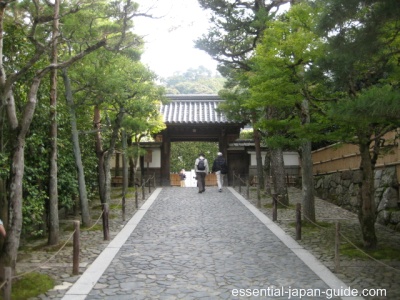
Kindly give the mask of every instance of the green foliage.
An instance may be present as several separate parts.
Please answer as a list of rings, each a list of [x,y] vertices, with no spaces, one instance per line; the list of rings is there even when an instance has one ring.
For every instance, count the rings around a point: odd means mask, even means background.
[[[269,147],[281,147],[294,149],[300,146],[304,140],[316,140],[322,136],[318,134],[323,128],[316,126],[310,126],[302,121],[303,116],[302,103],[306,98],[311,103],[315,112],[320,113],[325,107],[313,99],[319,99],[324,92],[324,84],[309,77],[315,67],[314,62],[323,52],[323,41],[315,32],[320,8],[308,5],[305,1],[291,7],[289,11],[275,19],[268,22],[261,42],[256,49],[256,54],[251,61],[252,71],[248,73],[248,79],[251,95],[247,101],[247,106],[251,108],[265,107],[267,113],[258,120],[256,125],[265,133],[264,140]]]
[[[91,228],[82,228],[83,231],[102,231],[103,229],[103,228],[102,224],[94,224],[96,225],[89,227]]]
[[[194,169],[194,164],[196,159],[200,153],[204,153],[204,154],[208,161],[211,169],[212,163],[216,156],[219,150],[217,143],[203,142],[175,142],[171,144],[171,150],[170,169],[172,173],[178,173],[181,169],[190,170]]]
[[[282,3],[275,4],[275,2],[267,4],[265,1],[245,1],[247,2],[237,1],[200,0],[199,5],[210,12],[210,20],[212,25],[208,32],[196,41],[196,47],[207,52],[211,56],[220,62],[219,70],[222,75],[228,78],[236,73],[231,70],[249,70],[247,63],[248,58],[251,56],[265,26],[265,22],[274,15],[273,11]]]
[[[400,91],[388,85],[382,86],[374,86],[368,89],[363,90],[355,97],[350,97],[344,98],[332,105],[328,113],[331,122],[334,122],[337,127],[330,135],[335,140],[351,143],[357,143],[367,135],[368,142],[371,137],[367,134],[371,131],[378,135],[394,130],[400,126],[400,122],[398,116],[400,113]]]
[[[24,186],[25,197],[24,197],[22,210],[23,216],[23,233],[32,236],[43,236],[43,224],[45,223],[44,219],[45,207],[49,197],[45,190],[43,190],[43,186],[37,186],[30,184]]]
[[[41,236],[43,233],[43,229],[45,222],[45,208],[49,198],[48,193],[48,167],[49,148],[48,131],[47,129],[49,124],[45,117],[49,115],[47,107],[42,105],[37,108],[41,113],[36,116],[31,124],[32,132],[27,138],[27,142],[26,151],[28,155],[25,161],[25,175],[23,181],[23,204],[22,208],[23,222],[23,234],[29,233],[32,236]]]
[[[350,1],[332,0],[324,3],[327,8],[322,15],[319,25],[320,33],[326,37],[328,55],[321,56],[318,60],[322,77],[328,78],[331,82],[331,87],[340,92],[340,99],[330,106],[328,114],[329,120],[336,128],[332,135],[338,141],[367,145],[378,149],[380,148],[369,144],[374,140],[374,136],[381,136],[399,126],[399,84],[398,75],[400,71],[398,63],[398,56],[393,49],[398,49],[400,45],[400,39],[398,35],[400,8],[397,1],[382,1],[376,0],[360,5],[360,1],[354,0]],[[355,23],[359,26],[349,26]],[[333,8],[338,9],[332,13]]]
[[[9,173],[8,156],[7,158],[6,153],[4,153],[0,152],[0,178],[7,178],[7,177]]]
[[[247,140],[252,140],[254,136],[253,129],[248,129],[246,130],[242,130],[240,133],[240,135],[239,139],[243,139],[244,140],[249,139]]]
[[[377,123],[386,126],[392,124],[399,126],[400,100],[400,90],[396,89],[389,85],[385,85],[383,86],[374,86],[368,89],[362,91],[354,98],[344,98],[333,106],[331,112],[336,121],[339,121],[340,123],[349,125],[353,127],[367,127]]]
[[[78,53],[82,53],[100,40],[107,39],[107,50],[99,50],[69,66],[69,71],[72,80],[74,97],[86,183],[89,198],[97,185],[97,159],[94,151],[93,118],[93,105],[101,103],[104,110],[103,138],[106,143],[109,138],[109,128],[120,105],[124,105],[127,113],[126,119],[130,118],[139,126],[129,129],[137,135],[148,135],[161,129],[163,125],[158,114],[163,90],[155,85],[155,75],[138,62],[143,46],[142,39],[133,33],[133,21],[138,5],[130,1],[65,1],[60,4],[60,36],[65,37],[58,40],[58,62],[65,62]],[[53,8],[49,3],[41,2],[34,4],[30,1],[10,1],[4,16],[4,48],[2,48],[5,72],[13,74],[6,79],[19,78],[12,84],[18,121],[22,124],[25,106],[28,102],[28,93],[33,77],[40,68],[44,68],[49,63],[48,46],[51,39],[51,23],[46,22],[33,24],[34,20],[44,21],[42,13],[47,17],[52,16]],[[49,99],[50,89],[49,80],[45,77],[42,81],[37,95],[36,110],[27,137],[25,148],[25,175],[23,181],[23,225],[22,234],[41,235],[45,226],[46,210],[48,206],[49,138],[50,123],[49,116]],[[58,150],[58,191],[59,207],[71,208],[78,194],[75,160],[72,150],[69,110],[63,98],[65,90],[59,77],[57,112],[58,134],[57,140]],[[16,131],[11,131],[7,122],[0,122],[2,134],[0,160],[0,175],[3,179],[9,176],[15,136]],[[2,110],[2,120],[8,119]],[[125,15],[128,19],[122,20]],[[36,39],[36,44],[31,40]]]
[[[368,255],[376,259],[381,260],[400,260],[400,256],[399,251],[397,248],[392,247],[388,245],[382,245],[376,249],[359,251],[364,247],[360,244],[357,244],[358,249],[351,244],[345,243],[340,246],[340,252],[341,254],[351,258],[359,258],[367,260],[371,260]]]
[[[222,77],[217,75],[213,76],[209,70],[202,66],[195,69],[189,69],[185,72],[181,73],[176,73],[172,76],[164,79],[163,83],[165,86],[167,94],[217,94],[219,90],[221,90],[225,81]]]
[[[366,1],[354,0],[336,0],[320,1],[325,8],[319,23],[319,33],[326,38],[327,42],[329,55],[323,56],[318,60],[322,71],[327,74],[337,90],[348,92],[353,95],[362,89],[367,88],[389,78],[399,81],[391,76],[396,68],[398,53],[393,49],[398,49],[400,41],[398,37],[400,8],[397,0],[379,0]]]
[[[23,300],[33,298],[39,295],[43,294],[54,287],[55,283],[53,279],[50,276],[39,273],[28,273],[20,279],[15,282],[13,282],[12,286],[11,299],[16,300]],[[2,294],[0,299],[3,299]]]

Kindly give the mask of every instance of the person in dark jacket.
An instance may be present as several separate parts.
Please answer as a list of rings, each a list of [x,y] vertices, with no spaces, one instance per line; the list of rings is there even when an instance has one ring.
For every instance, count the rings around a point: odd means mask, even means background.
[[[216,175],[217,179],[217,183],[219,192],[223,192],[222,191],[224,176],[227,172],[227,166],[226,161],[221,152],[218,152],[217,156],[214,161],[213,163],[212,170]]]

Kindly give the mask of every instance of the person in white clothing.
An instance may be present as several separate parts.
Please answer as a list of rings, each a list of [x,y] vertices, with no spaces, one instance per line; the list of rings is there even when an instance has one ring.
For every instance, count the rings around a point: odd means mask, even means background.
[[[201,193],[205,192],[205,178],[209,171],[209,169],[208,162],[203,153],[200,153],[198,158],[196,159],[195,164],[195,168],[196,176],[198,184],[199,193]]]

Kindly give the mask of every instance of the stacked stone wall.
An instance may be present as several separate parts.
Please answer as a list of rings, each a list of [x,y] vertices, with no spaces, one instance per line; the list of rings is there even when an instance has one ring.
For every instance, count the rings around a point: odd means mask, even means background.
[[[358,170],[350,170],[323,175],[316,175],[314,179],[316,196],[349,210],[357,213],[359,209],[360,205],[359,201],[357,197],[359,189],[359,185],[362,179],[362,173]],[[399,187],[396,171],[396,167],[385,167],[387,168],[375,170],[374,184],[375,186],[375,203],[378,213],[377,222],[400,231],[400,210]]]

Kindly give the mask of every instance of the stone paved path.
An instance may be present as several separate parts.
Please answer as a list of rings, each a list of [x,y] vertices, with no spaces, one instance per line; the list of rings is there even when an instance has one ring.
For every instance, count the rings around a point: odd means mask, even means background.
[[[74,286],[68,291],[64,299],[242,299],[290,299],[300,299],[294,295],[289,295],[289,288],[294,293],[301,289],[309,289],[308,292],[321,291],[322,295],[318,297],[303,297],[303,299],[328,299],[324,293],[331,287],[338,287],[342,282],[311,258],[305,250],[293,241],[284,243],[251,211],[233,193],[231,189],[219,194],[214,187],[199,195],[196,188],[163,188],[158,196],[129,236],[98,280],[96,278],[88,295],[80,296],[74,294]],[[261,289],[269,293],[274,292],[276,297],[248,297],[248,291],[257,292]],[[311,270],[295,253],[300,253],[314,269],[320,269],[319,274],[326,275],[323,280]],[[246,293],[245,297],[235,297],[235,293],[240,293],[239,289]],[[295,252],[287,247],[287,243],[294,245]]]

